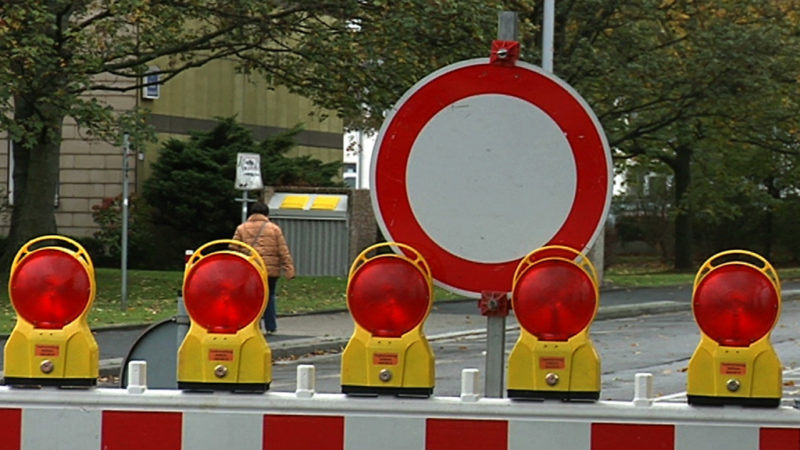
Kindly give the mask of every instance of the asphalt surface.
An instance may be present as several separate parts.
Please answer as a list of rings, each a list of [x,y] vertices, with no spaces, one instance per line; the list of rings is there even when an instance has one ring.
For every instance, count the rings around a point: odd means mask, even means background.
[[[277,333],[267,337],[275,359],[294,358],[307,354],[339,350],[346,344],[354,329],[353,321],[348,311],[337,311],[328,313],[279,317]],[[601,320],[691,310],[691,285],[668,287],[628,289],[602,289],[600,297],[600,304],[596,320]],[[481,315],[476,300],[456,300],[434,304],[423,328],[428,339],[433,341],[486,332],[487,318]],[[153,338],[154,333],[147,334],[144,327],[130,328],[117,327],[94,330],[100,350],[101,373],[105,375],[117,375],[133,347]],[[784,301],[800,297],[800,282],[783,283],[782,290]],[[178,340],[170,338],[176,334],[167,332],[167,338],[161,337],[157,344],[169,353],[172,345],[177,350]],[[506,319],[507,329],[518,328],[512,311]],[[4,337],[0,342],[1,347],[5,345]]]

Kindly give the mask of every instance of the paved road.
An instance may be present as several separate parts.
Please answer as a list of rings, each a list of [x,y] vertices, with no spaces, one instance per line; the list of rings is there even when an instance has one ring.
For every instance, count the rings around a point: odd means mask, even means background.
[[[634,380],[635,374],[645,372],[654,374],[654,393],[664,401],[683,401],[686,381],[686,370],[690,358],[700,339],[700,334],[690,311],[597,321],[592,326],[591,335],[602,361],[602,386],[601,399],[628,401],[633,398]],[[486,343],[483,335],[471,335],[456,338],[436,341],[432,343],[436,357],[436,381],[435,394],[441,396],[458,396],[460,392],[461,371],[466,368],[478,368],[483,374]],[[794,301],[784,304],[782,316],[773,333],[773,344],[786,370],[786,399],[799,396],[800,377],[800,302]],[[340,354],[305,357],[299,360],[288,359],[279,361],[274,364],[272,391],[291,391],[295,390],[296,368],[297,364],[314,364],[317,376],[317,391],[322,392],[340,392],[339,370]],[[506,356],[514,346],[518,333],[509,333],[506,343]]]

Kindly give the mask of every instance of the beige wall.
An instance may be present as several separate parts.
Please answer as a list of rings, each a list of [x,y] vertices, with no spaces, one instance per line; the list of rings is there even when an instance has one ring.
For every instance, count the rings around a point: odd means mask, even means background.
[[[290,128],[299,123],[304,123],[307,130],[342,133],[342,121],[331,113],[325,119],[308,115],[316,110],[310,100],[290,93],[283,87],[272,88],[258,75],[249,75],[238,73],[231,62],[223,60],[209,63],[201,69],[185,72],[163,86],[160,99],[154,100],[143,100],[143,105],[151,110],[153,114],[192,118],[207,118],[236,116],[238,121],[242,123],[283,128]]]
[[[178,138],[186,137],[189,131],[204,131],[212,128],[216,123],[216,118],[236,116],[236,120],[252,130],[254,138],[258,140],[283,132],[301,123],[303,129],[296,138],[298,146],[290,152],[290,156],[310,156],[325,162],[341,162],[343,157],[343,121],[332,112],[319,110],[306,98],[291,93],[284,87],[271,87],[260,76],[238,73],[230,60],[212,61],[200,70],[185,72],[162,86],[160,98],[154,100],[142,99],[140,105],[151,112],[149,123],[158,133],[160,142],[148,145],[144,152],[145,156],[138,173],[140,182],[150,175],[150,164],[156,160],[159,143],[171,137]]]
[[[92,216],[92,206],[100,204],[105,197],[114,197],[122,193],[122,149],[103,141],[89,138],[85,130],[80,130],[73,119],[67,118],[64,123],[60,159],[60,166],[58,194],[59,198],[55,216],[59,234],[71,236],[90,236],[97,229]],[[8,198],[9,188],[10,144],[4,135],[0,141],[0,184],[4,195],[3,204]],[[109,105],[118,110],[131,109],[136,102],[134,93],[105,95],[105,99]],[[129,186],[133,190],[136,158],[129,158],[129,164],[132,169],[129,176]],[[7,214],[0,217],[0,232],[7,233],[10,216]]]
[[[264,81],[254,77],[236,73],[231,62],[219,61],[185,73],[162,86],[160,98],[155,100],[142,99],[139,91],[119,94],[97,94],[117,110],[129,110],[138,105],[151,110],[150,123],[155,127],[161,141],[169,137],[185,137],[190,130],[200,131],[211,128],[215,122],[214,118],[236,116],[237,120],[254,130],[254,137],[259,139],[283,131],[300,123],[304,124],[304,130],[298,137],[299,146],[293,151],[294,155],[309,155],[325,162],[342,160],[343,122],[333,115],[321,120],[310,100],[289,93],[285,88],[269,89]],[[107,143],[90,139],[78,128],[73,120],[66,119],[64,129],[64,140],[61,146],[59,200],[56,217],[59,233],[72,236],[91,236],[97,229],[91,215],[93,205],[101,204],[103,198],[119,196],[122,191],[122,148]],[[155,143],[146,146],[142,152],[129,156],[129,186],[132,194],[149,173],[149,164],[156,160],[159,146]],[[9,159],[9,142],[0,134],[0,187],[8,199]],[[0,232],[8,232],[8,217],[0,214]]]

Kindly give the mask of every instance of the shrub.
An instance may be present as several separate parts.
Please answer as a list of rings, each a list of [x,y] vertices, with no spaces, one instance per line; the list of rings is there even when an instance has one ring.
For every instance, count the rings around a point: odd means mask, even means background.
[[[92,206],[92,216],[100,228],[94,235],[95,242],[84,239],[80,243],[88,242],[87,250],[97,265],[103,267],[119,266],[121,262],[122,246],[122,196],[111,198],[105,198],[100,204]],[[158,249],[153,244],[151,228],[149,221],[149,212],[146,204],[137,195],[129,197],[128,220],[128,266],[132,268],[164,268],[161,263],[162,259],[160,254],[153,254]]]
[[[145,181],[143,195],[150,207],[152,224],[158,228],[159,246],[175,246],[182,255],[182,249],[193,248],[211,240],[231,237],[241,218],[241,205],[235,199],[242,195],[234,187],[237,154],[243,152],[260,154],[262,178],[265,185],[302,185],[333,186],[332,177],[339,173],[340,163],[324,163],[308,157],[289,158],[285,154],[294,147],[294,138],[301,128],[296,128],[284,134],[268,138],[260,143],[253,140],[250,131],[229,118],[220,121],[211,131],[192,133],[188,141],[170,139],[161,148],[158,159],[152,166],[152,175]]]

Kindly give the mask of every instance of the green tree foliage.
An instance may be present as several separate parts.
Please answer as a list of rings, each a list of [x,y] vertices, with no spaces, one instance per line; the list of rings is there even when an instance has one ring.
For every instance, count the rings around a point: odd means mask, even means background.
[[[617,160],[641,159],[643,164],[658,163],[668,168],[674,178],[675,266],[681,268],[693,267],[693,219],[701,207],[706,215],[730,215],[729,199],[724,190],[706,186],[705,195],[691,196],[691,191],[707,183],[694,175],[698,164],[720,163],[712,179],[731,187],[747,177],[748,166],[732,167],[736,160],[769,160],[769,152],[781,151],[797,158],[797,150],[790,150],[800,139],[797,109],[800,42],[797,25],[797,2],[793,0],[637,0],[626,2],[614,0],[557,1],[556,19],[555,72],[574,86],[589,101],[604,127]],[[540,3],[517,2],[524,8],[523,34],[525,59],[536,60],[541,18]]]
[[[673,235],[670,226],[672,222],[672,200],[673,192],[671,179],[662,165],[654,164],[641,164],[642,161],[626,160],[624,168],[625,177],[624,189],[619,192],[612,201],[612,213],[614,217],[617,237],[622,250],[626,244],[635,241],[643,241],[657,252],[663,262],[671,261],[673,248]]]
[[[142,72],[155,63],[166,82],[181,72],[222,57],[241,63],[241,70],[257,73],[340,113],[350,127],[378,127],[385,112],[408,87],[434,69],[461,59],[485,56],[496,33],[496,12],[501,9],[519,11],[522,60],[540,61],[542,1],[424,0],[373,1],[341,0],[286,2],[263,0],[169,2],[150,0],[6,0],[0,4],[0,125],[15,140],[15,202],[8,248],[17,248],[29,237],[55,231],[53,208],[63,118],[72,117],[84,133],[110,140],[118,139],[119,123],[140,124],[136,117],[118,117],[112,109],[86,94],[92,92],[140,89]],[[692,260],[692,219],[699,207],[707,217],[736,213],[725,196],[712,189],[702,191],[699,165],[719,161],[725,165],[718,170],[731,175],[726,186],[745,179],[757,190],[789,181],[780,158],[767,165],[762,158],[769,152],[781,152],[794,162],[798,149],[798,39],[798,0],[560,0],[556,2],[555,72],[586,98],[604,126],[616,158],[641,159],[644,166],[656,161],[674,174],[676,266],[686,267]],[[733,167],[739,152],[753,156],[742,160],[759,161],[759,177],[748,176],[749,165]],[[784,199],[798,184],[793,184],[777,196]]]
[[[92,217],[100,229],[93,235],[98,243],[97,248],[87,245],[93,241],[85,239],[79,240],[84,243],[91,255],[94,263],[99,266],[108,266],[119,267],[122,248],[121,242],[122,230],[122,195],[112,198],[106,198],[99,204],[92,206]],[[128,267],[136,269],[148,269],[159,267],[159,255],[154,255],[156,246],[150,221],[150,208],[137,194],[128,198]]]
[[[178,256],[185,248],[192,248],[214,239],[230,238],[241,217],[241,204],[234,200],[242,195],[234,187],[237,153],[259,153],[261,159],[262,179],[265,185],[301,185],[334,186],[333,178],[340,170],[340,163],[324,163],[308,157],[287,158],[286,153],[294,147],[293,137],[301,130],[296,128],[286,133],[255,142],[249,130],[236,123],[233,118],[222,119],[213,129],[206,132],[193,132],[187,141],[171,139],[164,143],[152,168],[152,174],[145,182],[142,195],[151,208],[151,222],[161,242],[169,242],[170,252]]]
[[[295,54],[288,56],[280,66],[265,66],[257,59],[249,67],[280,78],[291,80],[288,86],[294,91],[310,97],[319,103],[338,110],[345,117],[348,126],[355,129],[375,129],[380,127],[385,111],[389,110],[407,89],[434,70],[460,60],[489,56],[490,45],[497,33],[497,13],[504,8],[503,2],[494,0],[380,0],[360,3],[358,10],[339,24],[343,28],[334,33],[325,30],[314,38],[306,39]]]
[[[283,85],[316,101],[319,106],[335,110],[353,125],[362,122],[362,113],[367,111],[372,124],[379,123],[383,111],[418,78],[436,67],[475,53],[477,43],[480,56],[489,52],[485,33],[494,33],[494,2],[445,0],[416,0],[388,1],[331,0],[288,2],[273,0],[196,0],[179,2],[155,0],[6,0],[0,3],[0,129],[14,140],[14,178],[15,194],[8,249],[16,248],[33,236],[56,232],[53,201],[58,177],[62,126],[66,117],[76,121],[83,135],[119,143],[122,125],[141,127],[140,110],[122,116],[92,95],[101,92],[124,92],[142,88],[142,75],[152,65],[158,66],[162,82],[168,82],[182,72],[221,58],[239,63],[242,70],[260,73],[276,85]],[[6,251],[0,261],[4,268],[14,253]]]

